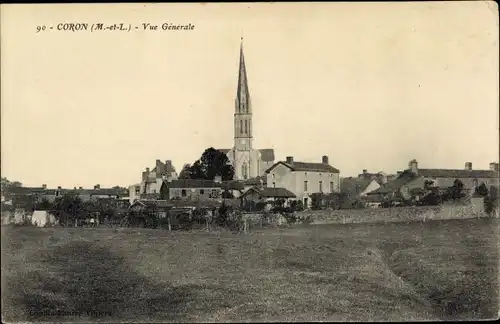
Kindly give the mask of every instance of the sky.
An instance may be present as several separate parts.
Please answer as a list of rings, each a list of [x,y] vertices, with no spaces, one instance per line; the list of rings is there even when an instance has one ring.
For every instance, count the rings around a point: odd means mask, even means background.
[[[30,4],[1,6],[1,176],[22,182],[26,186],[126,186],[140,182],[142,170],[154,167],[155,159],[172,160],[177,170],[199,158],[206,147],[231,148],[233,144],[233,117],[237,83],[240,41],[242,36],[253,111],[254,148],[274,148],[277,161],[292,155],[296,161],[320,162],[323,155],[328,155],[330,164],[340,170],[341,177],[355,176],[363,170],[393,172],[407,168],[410,159],[417,159],[422,168],[464,168],[464,162],[472,162],[474,169],[489,169],[489,163],[499,159],[499,75],[498,8],[495,2],[478,2],[362,3],[140,4]],[[122,23],[141,27],[130,31],[73,32],[56,30],[59,23],[100,23],[107,24]],[[162,31],[161,24],[194,24],[194,29],[186,31]],[[141,30],[143,22],[161,26],[156,31]],[[37,33],[37,26],[45,26],[47,30]]]

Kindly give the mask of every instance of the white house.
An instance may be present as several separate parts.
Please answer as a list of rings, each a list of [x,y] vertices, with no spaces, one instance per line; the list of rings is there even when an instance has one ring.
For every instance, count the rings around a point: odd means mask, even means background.
[[[322,193],[327,194],[340,192],[340,171],[329,164],[327,156],[323,156],[322,163],[298,162],[294,161],[292,157],[287,157],[286,161],[279,161],[272,166],[266,171],[267,179],[267,187],[276,188],[284,188],[291,192],[295,195],[297,200],[302,200],[305,207],[310,206],[311,202],[310,195],[314,193]]]

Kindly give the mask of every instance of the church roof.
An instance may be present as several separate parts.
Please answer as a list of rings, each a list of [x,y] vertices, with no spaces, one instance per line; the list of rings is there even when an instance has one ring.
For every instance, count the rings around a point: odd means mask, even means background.
[[[261,154],[261,159],[266,162],[271,162],[275,160],[274,149],[261,149],[259,150]]]
[[[243,50],[243,42],[241,42],[240,51],[240,56],[239,69],[238,80],[237,95],[236,99],[238,103],[244,102],[248,103],[247,104],[248,109],[250,109],[249,105],[250,101],[250,97],[247,78],[246,69]],[[241,99],[244,97],[244,100]]]

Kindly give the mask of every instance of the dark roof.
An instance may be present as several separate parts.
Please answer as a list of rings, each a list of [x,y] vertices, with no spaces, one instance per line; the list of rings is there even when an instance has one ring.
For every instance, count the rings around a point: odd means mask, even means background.
[[[251,191],[252,191],[256,192],[264,197],[273,198],[294,198],[297,196],[296,195],[284,188],[274,188],[266,187],[260,188],[256,186],[251,188],[245,192],[242,196],[244,196],[250,192]]]
[[[267,183],[267,177],[265,176],[259,176],[257,177],[256,177],[244,180],[243,181],[242,183],[245,185],[260,185],[262,179],[262,183],[265,184]]]
[[[279,161],[265,171],[268,173],[273,169],[279,164],[281,164],[289,168],[293,171],[325,172],[330,173],[340,173],[340,171],[330,165],[321,163],[299,162],[288,163],[281,161]]]
[[[32,194],[39,195],[55,195],[57,190],[64,194],[75,194],[81,195],[85,194],[94,195],[107,195],[128,196],[128,192],[123,190],[117,189],[104,189],[106,188],[98,189],[53,189],[49,189],[41,187],[14,187],[8,190],[9,193],[18,194],[28,195]]]
[[[360,193],[368,187],[368,185],[374,180],[368,179],[367,179],[345,178],[343,178],[340,182],[340,191],[349,195],[347,196],[354,197],[359,196]]]
[[[244,188],[243,182],[235,180],[230,180],[232,181],[223,181],[222,183],[222,187],[227,190],[243,190]]]
[[[140,199],[151,200],[158,200],[160,198],[160,194],[158,193],[145,193],[147,194],[142,194],[140,195]]]
[[[180,179],[176,180],[172,180],[171,182],[165,181],[162,182],[170,188],[222,188],[223,184],[220,182],[216,182],[212,180],[189,179]]]
[[[499,173],[495,171],[489,170],[482,170],[448,169],[420,169],[419,167],[418,172],[419,176],[434,178],[499,178]]]
[[[259,150],[261,154],[261,159],[266,162],[273,162],[275,159],[274,149],[259,149]]]
[[[415,175],[408,173],[403,173],[396,179],[388,182],[379,188],[367,194],[370,195],[383,194],[387,194],[399,191],[403,186],[414,179],[415,179]]]
[[[136,205],[141,205],[145,207],[167,208],[171,208],[173,205],[170,201],[164,200],[158,200],[140,199],[142,200],[138,200],[132,204],[129,208],[131,208]]]

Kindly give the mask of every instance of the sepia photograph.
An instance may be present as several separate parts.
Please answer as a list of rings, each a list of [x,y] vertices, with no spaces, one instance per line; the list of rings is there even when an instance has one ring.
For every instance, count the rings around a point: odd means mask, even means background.
[[[500,318],[499,214],[500,156],[499,8],[495,1],[403,1],[399,2],[296,2],[224,3],[0,4],[1,210],[1,323],[166,323],[454,321],[494,320]]]

